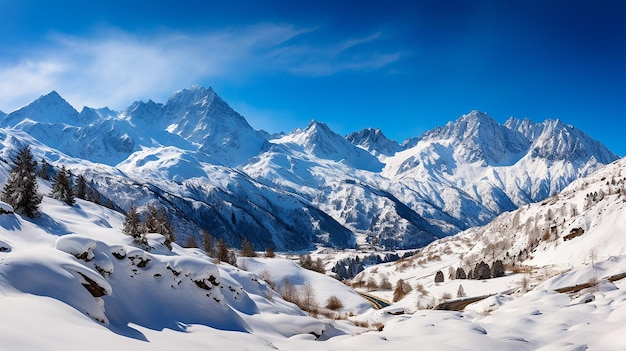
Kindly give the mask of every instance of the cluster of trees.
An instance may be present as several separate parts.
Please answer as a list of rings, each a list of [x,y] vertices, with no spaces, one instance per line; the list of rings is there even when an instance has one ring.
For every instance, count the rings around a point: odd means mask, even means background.
[[[60,200],[66,203],[67,205],[72,206],[75,204],[75,196],[74,191],[70,183],[71,175],[67,169],[63,165],[57,173],[54,179],[50,196],[53,198]]]
[[[315,271],[319,273],[325,274],[326,272],[324,265],[321,259],[319,257],[317,260],[313,260],[309,253],[305,255],[301,255],[299,259],[299,263],[301,267],[310,270]]]
[[[205,231],[202,231],[201,236],[202,240],[201,243],[201,247],[209,257],[212,257],[216,259],[220,262],[225,262],[235,266],[237,255],[233,249],[232,251],[225,240],[221,238],[214,242],[212,235]],[[244,257],[257,257],[257,253],[249,240],[245,236],[242,241],[241,248],[239,251],[239,256]],[[191,236],[187,240],[184,247],[198,247],[195,237]],[[276,257],[275,256],[274,250],[268,247],[265,252],[265,257],[270,258]]]
[[[340,260],[330,269],[335,274],[337,279],[341,281],[347,280],[353,278],[359,273],[364,270],[365,266],[373,265],[383,263],[396,261],[401,258],[397,253],[389,253],[385,255],[375,254],[373,253],[361,259],[359,256],[352,258],[348,257]],[[415,252],[407,252],[402,257],[408,257]]]
[[[17,155],[13,160],[14,166],[10,173],[1,195],[0,200],[12,206],[15,212],[20,213],[31,218],[39,215],[39,206],[42,200],[42,195],[38,193],[38,188],[36,170],[37,166],[29,147],[27,146],[19,151]]]
[[[51,197],[62,201],[72,207],[75,203],[75,197],[107,206],[112,208],[112,204],[105,204],[101,201],[99,193],[89,185],[82,175],[75,177],[75,185],[71,172],[63,166],[57,170],[52,167],[42,158],[39,168],[28,145],[20,149],[12,161],[14,165],[0,195],[0,200],[9,204],[13,207],[15,212],[19,213],[32,218],[39,215],[39,209],[43,196],[38,191],[37,177],[46,180],[52,180]]]
[[[500,260],[496,260],[491,266],[483,261],[478,262],[473,269],[471,269],[466,273],[463,268],[459,267],[455,270],[452,267],[449,277],[451,279],[470,279],[481,280],[493,278],[502,277],[505,275],[505,268],[503,262]],[[434,282],[439,283],[444,281],[444,275],[442,271],[437,271],[435,275]]]
[[[157,233],[162,234],[165,238],[165,245],[171,249],[171,243],[175,241],[173,226],[170,221],[164,208],[158,209],[154,205],[149,205],[143,219],[134,203],[126,214],[123,229],[124,233],[133,237],[135,242],[139,244],[148,244],[144,234],[151,233]]]

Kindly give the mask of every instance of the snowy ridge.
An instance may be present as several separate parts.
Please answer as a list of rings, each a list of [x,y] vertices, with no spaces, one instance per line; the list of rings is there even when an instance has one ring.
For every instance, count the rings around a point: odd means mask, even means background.
[[[326,124],[314,120],[303,130],[298,129],[281,138],[270,141],[271,143],[282,144],[286,144],[295,149],[302,148],[304,152],[319,158],[340,162],[357,169],[373,171],[374,172],[379,171],[383,165],[369,153],[351,144],[344,138],[330,130]]]
[[[368,151],[374,155],[379,157],[384,156],[390,156],[402,150],[404,148],[395,141],[387,138],[380,129],[367,128],[360,131],[352,133],[346,136],[346,139],[350,142]]]
[[[79,113],[65,100],[55,91],[53,91],[45,95],[41,96],[30,104],[6,115],[0,124],[3,127],[13,127],[25,119],[35,120],[42,123],[57,124],[65,123],[70,124],[79,122]]]
[[[53,164],[70,163],[74,173],[89,173],[89,180],[118,207],[127,209],[134,202],[141,206],[151,203],[166,207],[172,216],[182,241],[204,229],[236,246],[240,244],[243,233],[253,233],[255,247],[303,249],[319,244],[350,248],[356,245],[413,248],[476,225],[483,225],[501,213],[547,197],[561,190],[574,179],[588,174],[618,157],[580,131],[557,121],[534,122],[512,118],[501,126],[483,112],[474,111],[401,146],[385,137],[380,130],[369,129],[343,137],[335,133],[324,123],[313,121],[305,128],[271,136],[252,127],[210,88],[193,86],[174,93],[165,103],[137,101],[122,112],[84,107],[80,114],[54,91],[1,119],[5,134],[17,136],[7,139],[6,147],[15,150],[27,140],[18,131],[25,132],[40,143],[33,151]]]

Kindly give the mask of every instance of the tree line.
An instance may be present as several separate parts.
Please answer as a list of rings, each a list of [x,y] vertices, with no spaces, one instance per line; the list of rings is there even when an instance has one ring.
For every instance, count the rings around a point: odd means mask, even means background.
[[[0,195],[0,200],[12,206],[15,212],[33,218],[39,215],[39,209],[43,196],[39,192],[37,178],[51,181],[52,188],[49,196],[62,201],[72,207],[75,203],[75,199],[78,198],[104,205],[108,205],[101,201],[101,195],[91,186],[87,182],[82,175],[75,176],[63,165],[58,169],[51,167],[43,158],[39,164],[35,161],[29,146],[25,146],[19,150],[12,160],[13,166]]]

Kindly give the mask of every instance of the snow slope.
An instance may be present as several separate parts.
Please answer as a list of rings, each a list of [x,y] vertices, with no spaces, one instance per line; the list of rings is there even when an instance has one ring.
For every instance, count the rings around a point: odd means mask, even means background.
[[[168,345],[184,345],[186,349],[222,349],[252,345],[256,348],[271,348],[273,338],[283,339],[298,335],[332,335],[344,333],[327,323],[308,316],[293,304],[286,302],[256,274],[225,264],[216,264],[199,249],[184,249],[174,243],[171,251],[163,244],[164,238],[158,234],[148,234],[148,246],[133,244],[132,238],[121,233],[123,215],[95,204],[78,199],[72,208],[59,201],[44,197],[41,216],[32,220],[16,214],[0,214],[0,298],[5,325],[0,331],[3,349],[82,349],[87,342],[92,349],[103,350],[113,347],[146,349]],[[277,258],[262,260],[256,267],[279,272],[283,278],[290,278],[298,290],[307,281],[315,281],[315,292],[323,298],[328,290],[343,300],[345,313],[359,313],[370,309],[369,305],[349,288],[329,277],[304,270],[290,261]],[[39,184],[41,192],[50,192],[49,183],[44,181]],[[252,267],[251,259],[245,264]],[[39,335],[35,339],[26,335]]]

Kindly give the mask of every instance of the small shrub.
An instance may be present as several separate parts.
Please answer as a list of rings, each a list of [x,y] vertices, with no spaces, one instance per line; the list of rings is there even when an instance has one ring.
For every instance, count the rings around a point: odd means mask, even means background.
[[[444,292],[446,293],[443,293],[441,298],[444,300],[448,300],[452,298],[452,295],[448,292]]]
[[[376,290],[380,287],[379,286],[373,277],[369,277],[366,284],[366,289],[370,290],[368,291]]]
[[[422,284],[418,283],[416,286],[416,290],[422,295],[427,295],[428,293],[428,292]]]
[[[411,286],[402,279],[399,279],[396,284],[396,287],[393,293],[393,301],[396,302],[400,300],[405,296],[412,290]]]
[[[272,290],[276,290],[276,288],[275,284],[272,279],[270,274],[267,270],[263,270],[259,275],[260,278],[265,281]]]
[[[457,297],[459,298],[466,297],[466,294],[462,285],[460,284],[458,289],[457,292]]]
[[[329,297],[327,301],[326,308],[335,311],[344,307],[341,301],[337,296],[333,295]]]
[[[386,276],[383,276],[381,279],[380,289],[383,290],[391,290],[392,288],[392,284],[391,284]]]

